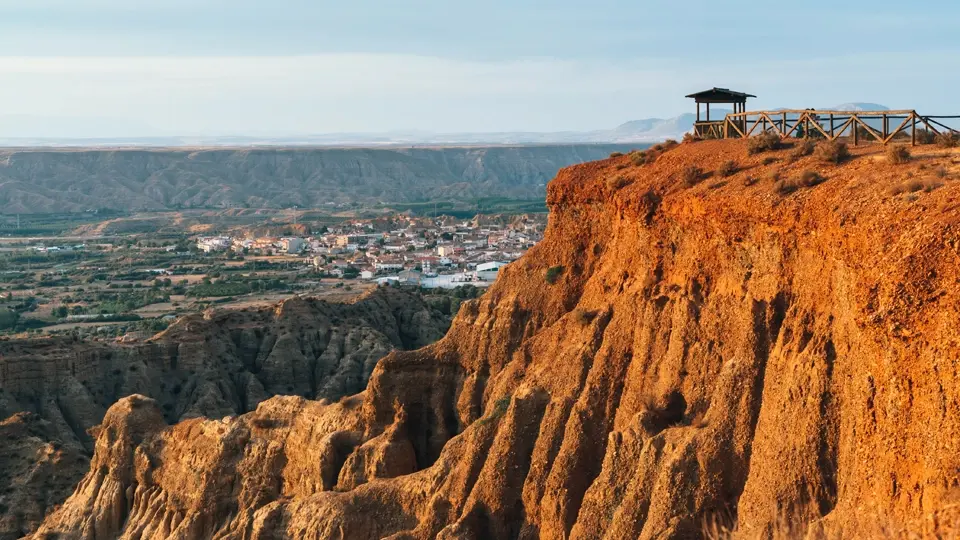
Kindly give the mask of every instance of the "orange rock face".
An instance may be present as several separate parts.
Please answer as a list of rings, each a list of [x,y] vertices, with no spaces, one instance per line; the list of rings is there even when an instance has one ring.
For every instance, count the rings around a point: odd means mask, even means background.
[[[929,535],[950,523],[960,476],[960,389],[958,383],[960,288],[960,153],[921,149],[907,165],[891,165],[878,149],[859,150],[843,165],[823,165],[810,156],[788,161],[789,151],[749,156],[740,141],[710,141],[671,148],[652,163],[634,167],[629,156],[564,169],[549,187],[550,223],[544,242],[507,268],[484,298],[464,305],[444,340],[415,352],[394,352],[378,364],[365,392],[329,405],[297,398],[271,398],[246,415],[220,420],[192,419],[167,428],[154,402],[133,396],[112,407],[99,430],[91,471],[63,507],[46,519],[37,536],[155,538],[687,538],[734,526],[745,536],[766,536],[786,523],[850,537],[910,529]],[[772,172],[798,179],[805,170],[817,171],[826,181],[788,193],[776,189]],[[732,158],[740,172],[690,182],[690,165],[710,173]]]

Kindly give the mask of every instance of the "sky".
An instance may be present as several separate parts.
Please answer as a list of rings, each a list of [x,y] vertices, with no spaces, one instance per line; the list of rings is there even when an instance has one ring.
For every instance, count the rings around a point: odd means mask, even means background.
[[[423,131],[447,132],[604,130],[633,119],[674,116],[695,109],[683,95],[718,85],[758,95],[749,108],[824,107],[849,102],[875,102],[894,108],[914,108],[925,114],[960,114],[960,2],[953,0],[808,0],[788,3],[750,0],[620,1],[442,0],[0,0],[0,136],[94,137],[176,135],[282,135],[351,132]]]

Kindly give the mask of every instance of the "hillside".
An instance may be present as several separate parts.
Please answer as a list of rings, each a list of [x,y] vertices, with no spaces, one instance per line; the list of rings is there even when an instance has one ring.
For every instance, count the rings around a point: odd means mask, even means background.
[[[192,419],[168,427],[160,402],[134,395],[111,407],[99,429],[91,468],[68,501],[47,518],[36,537],[84,538],[492,538],[697,538],[707,525],[735,526],[747,537],[763,536],[786,523],[800,535],[808,523],[842,537],[873,537],[912,531],[929,536],[957,524],[956,490],[960,465],[960,381],[958,377],[960,302],[960,153],[929,148],[905,165],[892,165],[876,147],[859,149],[841,165],[823,164],[810,156],[788,161],[789,150],[750,156],[742,141],[707,141],[670,148],[653,163],[635,167],[628,156],[564,169],[549,186],[550,223],[544,240],[503,273],[482,299],[465,304],[444,339],[418,351],[392,353],[379,362],[365,391],[332,404],[282,396],[261,402],[253,412],[234,418]],[[825,179],[789,191],[771,175],[794,181],[809,169]],[[690,166],[711,174],[733,158],[740,172],[705,179]]]
[[[418,348],[438,340],[448,328],[450,318],[431,308],[419,294],[393,288],[380,288],[346,305],[311,299],[290,299],[271,309],[218,312],[184,317],[147,343],[129,344],[77,341],[67,338],[0,340],[0,487],[0,539],[18,538],[37,526],[46,511],[63,502],[86,471],[94,442],[87,431],[101,422],[107,409],[122,397],[138,393],[156,399],[165,421],[171,423],[198,416],[223,417],[254,411],[260,402],[280,393],[334,401],[363,389],[377,361],[392,350]]]
[[[504,197],[518,199],[544,199],[546,183],[564,166],[603,158],[615,151],[627,151],[631,146],[582,144],[578,145],[421,148],[328,148],[270,149],[64,150],[42,149],[22,150],[0,149],[0,213],[78,212],[102,208],[127,211],[214,207],[279,207],[322,208],[343,204],[374,204],[444,200],[468,200],[480,197]]]

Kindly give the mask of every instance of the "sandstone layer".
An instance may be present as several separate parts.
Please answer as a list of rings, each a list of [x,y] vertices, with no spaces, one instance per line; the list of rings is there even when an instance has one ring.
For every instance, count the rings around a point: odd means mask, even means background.
[[[629,156],[564,169],[549,187],[550,222],[544,241],[507,268],[482,299],[465,304],[444,339],[419,351],[391,353],[376,366],[366,391],[332,404],[282,396],[260,402],[252,413],[221,419],[192,419],[167,427],[161,402],[133,396],[112,407],[99,429],[91,469],[65,504],[45,520],[36,538],[344,538],[441,539],[692,538],[710,529],[736,528],[743,537],[767,537],[786,523],[802,532],[807,525],[838,535],[868,536],[879,530],[933,533],[952,519],[960,476],[960,408],[958,323],[960,310],[960,154],[922,150],[909,165],[890,165],[877,149],[861,149],[841,165],[825,165],[808,156],[788,161],[788,151],[751,157],[739,141],[710,141],[671,148],[650,165],[631,166]],[[817,171],[826,181],[790,192],[775,188],[774,170],[784,179],[799,178],[804,170]],[[705,180],[690,167],[709,173],[736,159],[738,172]],[[915,179],[925,189],[898,189]]]
[[[200,416],[227,417],[254,410],[260,402],[274,395],[294,395],[334,401],[364,389],[376,363],[392,350],[420,348],[441,338],[449,326],[449,317],[430,307],[418,293],[392,287],[376,289],[351,303],[341,304],[296,297],[269,309],[210,312],[182,317],[164,332],[144,343],[132,344],[76,341],[66,337],[0,341],[0,419],[7,418],[0,425],[0,538],[17,538],[37,527],[48,509],[63,502],[87,469],[95,441],[87,431],[101,422],[107,409],[125,395],[140,394],[154,398],[165,424]]]

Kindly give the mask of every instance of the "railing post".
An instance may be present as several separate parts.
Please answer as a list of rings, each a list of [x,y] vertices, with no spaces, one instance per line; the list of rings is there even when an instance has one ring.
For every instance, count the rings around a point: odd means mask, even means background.
[[[911,146],[917,146],[916,118],[916,114],[914,110],[911,114],[912,127],[911,132]]]
[[[831,140],[835,139],[834,115],[832,112],[830,115],[830,134]]]
[[[853,138],[853,145],[856,146],[858,145],[858,123],[859,119],[857,118],[855,113],[851,113],[851,126]]]

